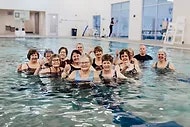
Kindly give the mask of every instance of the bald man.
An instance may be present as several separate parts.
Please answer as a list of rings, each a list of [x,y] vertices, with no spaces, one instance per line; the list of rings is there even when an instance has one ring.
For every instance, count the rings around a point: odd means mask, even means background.
[[[133,57],[135,58],[139,61],[142,62],[150,60],[154,60],[153,59],[150,55],[146,54],[146,46],[142,44],[141,43],[139,51],[141,52]]]

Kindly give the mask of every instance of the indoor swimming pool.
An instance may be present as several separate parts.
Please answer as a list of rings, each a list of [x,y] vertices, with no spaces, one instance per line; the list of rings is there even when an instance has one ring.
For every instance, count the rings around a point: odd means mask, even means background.
[[[133,48],[136,54],[138,54],[139,44],[130,42],[123,43],[119,42],[87,39],[63,38],[28,38],[24,39],[6,38],[0,38],[0,110],[0,126],[3,127],[81,127],[131,127],[145,127],[149,126],[154,127],[164,127],[168,126],[177,127],[183,126],[188,127],[190,118],[190,63],[189,50],[176,49],[172,48],[166,48],[168,60],[172,62],[176,69],[176,73],[158,74],[153,70],[151,66],[157,59],[157,52],[160,47],[147,45],[147,53],[153,57],[153,60],[146,62],[141,65],[142,75],[138,81],[137,79],[138,85],[134,84],[125,83],[116,88],[112,88],[101,85],[102,86],[91,89],[87,89],[69,88],[70,84],[58,79],[49,80],[45,78],[41,79],[37,77],[27,77],[17,73],[16,69],[19,64],[27,61],[26,54],[30,48],[36,48],[42,56],[45,49],[52,49],[56,54],[59,48],[63,46],[67,47],[69,51],[69,59],[72,49],[75,49],[75,44],[79,42],[83,43],[85,51],[89,51],[99,44],[103,49],[104,53],[108,53],[115,55],[116,50],[119,50],[123,48]]]

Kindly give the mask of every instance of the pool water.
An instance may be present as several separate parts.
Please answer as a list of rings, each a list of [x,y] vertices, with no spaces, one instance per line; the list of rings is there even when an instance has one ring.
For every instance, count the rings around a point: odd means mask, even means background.
[[[98,45],[102,46],[105,53],[109,53],[114,55],[116,50],[129,47],[134,49],[136,54],[138,53],[139,44],[130,43],[112,42],[96,40],[84,39],[54,38],[28,38],[24,39],[6,38],[0,38],[0,98],[0,127],[16,127],[20,126],[27,127],[75,127],[107,127],[128,126],[140,124],[163,123],[173,121],[181,126],[188,127],[190,118],[190,81],[188,81],[190,69],[190,56],[189,58],[190,51],[180,49],[166,48],[168,55],[168,59],[174,64],[177,71],[176,73],[158,74],[150,67],[156,61],[157,57],[156,53],[160,47],[152,46],[148,46],[147,51],[153,58],[154,60],[143,63],[141,67],[143,74],[136,84],[125,83],[116,88],[109,88],[104,86],[100,86],[92,89],[69,88],[71,84],[65,82],[60,79],[50,79],[46,78],[40,79],[37,77],[27,77],[16,72],[16,68],[18,64],[27,61],[26,54],[30,48],[36,48],[43,56],[43,51],[48,48],[52,49],[56,53],[61,46],[66,46],[69,50],[69,55],[77,42],[82,42],[86,51],[88,51]],[[125,122],[131,118],[137,122],[131,121]]]

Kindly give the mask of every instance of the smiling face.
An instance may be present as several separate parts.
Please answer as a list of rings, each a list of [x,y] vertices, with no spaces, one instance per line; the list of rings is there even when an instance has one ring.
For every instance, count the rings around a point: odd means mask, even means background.
[[[122,61],[125,62],[129,62],[129,57],[127,53],[125,51],[122,55],[121,53],[121,57],[120,55]]]
[[[30,57],[30,61],[34,63],[37,62],[37,61],[39,57],[37,53],[33,53],[35,54],[31,54]]]
[[[59,54],[61,59],[65,59],[67,55],[67,53],[65,49],[61,49]]]
[[[59,57],[56,57],[52,58],[52,66],[55,67],[59,67],[60,65],[60,61]]]
[[[52,54],[53,53],[47,52],[45,55],[45,58],[48,60],[46,61],[50,61]]]
[[[73,63],[78,63],[79,61],[80,54],[74,53],[73,53],[72,57]]]
[[[102,67],[104,71],[111,71],[113,62],[113,57],[112,56],[108,54],[104,54],[102,57]]]
[[[60,67],[60,58],[58,54],[53,54],[51,57],[51,63],[52,67]]]
[[[142,56],[146,55],[146,46],[144,45],[140,45],[140,49],[139,49],[141,57]]]
[[[103,61],[102,64],[103,70],[106,71],[110,71],[112,68],[112,63],[109,61]]]
[[[158,54],[158,60],[162,62],[162,61],[166,61],[166,53],[163,51],[159,51]]]
[[[81,56],[79,60],[79,64],[81,69],[81,71],[88,71],[89,70],[91,66],[91,61],[89,56],[88,58],[85,54],[84,56]]]
[[[103,54],[103,52],[101,51],[98,51],[94,52],[94,53],[97,58],[101,58]]]

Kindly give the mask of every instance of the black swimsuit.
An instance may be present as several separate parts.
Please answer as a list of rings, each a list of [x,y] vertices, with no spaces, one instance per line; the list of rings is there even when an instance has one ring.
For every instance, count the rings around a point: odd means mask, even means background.
[[[96,71],[98,71],[102,70],[102,65],[98,65],[95,63],[95,59],[94,57],[92,65]]]
[[[113,77],[110,79],[104,78],[102,74],[102,70],[99,75],[99,77],[102,81],[104,84],[110,84],[111,82],[115,82],[113,83],[117,82],[117,72],[115,70]]]
[[[126,71],[124,72],[124,76],[131,78],[136,76],[138,73],[137,69],[135,68],[135,64],[134,67],[132,70]],[[121,71],[122,70],[119,64],[120,70]]]
[[[36,69],[37,68],[33,68],[29,67],[28,63],[26,63],[26,64],[28,68],[26,69],[24,69],[25,74],[29,75],[33,75],[35,73]]]
[[[156,62],[155,65],[155,70],[160,73],[164,73],[172,71],[171,70],[169,67],[169,63],[170,65],[169,61],[165,68],[158,68],[157,66],[158,62]]]
[[[52,72],[51,68],[49,68],[50,70],[50,76],[53,77],[60,77],[63,71],[63,69],[62,71],[60,67],[59,66],[59,71],[57,72]]]
[[[73,71],[77,70],[80,70],[82,68],[78,68],[74,67],[71,63],[70,66],[71,68],[69,73],[70,75]]]

